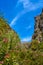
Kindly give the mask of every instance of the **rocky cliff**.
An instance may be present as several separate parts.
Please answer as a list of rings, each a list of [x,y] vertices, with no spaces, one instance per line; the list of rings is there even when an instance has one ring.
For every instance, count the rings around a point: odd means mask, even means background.
[[[38,16],[35,17],[35,21],[34,30],[34,34],[32,38],[38,40],[40,42],[42,42],[43,40],[43,10],[42,8],[42,13]]]

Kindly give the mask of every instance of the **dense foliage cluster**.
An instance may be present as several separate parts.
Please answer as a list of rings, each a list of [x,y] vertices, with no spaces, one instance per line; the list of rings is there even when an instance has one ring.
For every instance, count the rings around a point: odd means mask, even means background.
[[[18,36],[15,31],[14,31],[10,28],[8,24],[4,23],[7,22],[2,18],[0,18],[0,65],[43,65],[43,42],[40,43],[36,40],[32,41],[29,45],[28,43],[26,47],[25,45],[27,44],[24,45],[20,43],[20,40]]]

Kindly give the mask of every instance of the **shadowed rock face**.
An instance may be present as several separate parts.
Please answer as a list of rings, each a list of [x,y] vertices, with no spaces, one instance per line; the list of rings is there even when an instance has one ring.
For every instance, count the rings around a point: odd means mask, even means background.
[[[42,42],[43,40],[43,10],[42,8],[42,13],[38,16],[35,17],[35,23],[34,30],[34,34],[32,38],[32,39],[36,39],[40,42]]]

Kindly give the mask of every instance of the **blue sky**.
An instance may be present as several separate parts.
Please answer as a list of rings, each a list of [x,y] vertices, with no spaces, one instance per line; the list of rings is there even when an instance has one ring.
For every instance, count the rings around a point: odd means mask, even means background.
[[[32,38],[32,36],[34,32],[34,24],[35,22],[34,17],[40,14],[43,7],[43,0],[0,0],[0,13],[1,11],[4,16],[8,21],[8,23],[12,29],[14,29],[18,34],[22,42],[26,41],[27,42],[31,40]]]

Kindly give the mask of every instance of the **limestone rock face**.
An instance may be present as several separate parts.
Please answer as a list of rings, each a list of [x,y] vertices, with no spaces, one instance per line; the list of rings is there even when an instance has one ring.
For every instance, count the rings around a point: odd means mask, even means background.
[[[35,21],[34,30],[34,34],[32,38],[33,39],[35,39],[39,41],[39,42],[43,42],[43,10],[42,8],[42,13],[38,16],[35,17]]]

